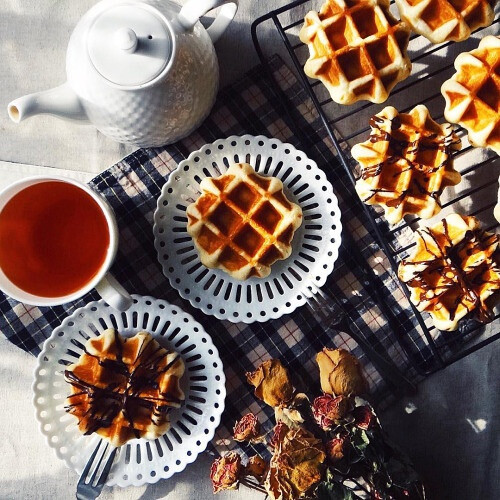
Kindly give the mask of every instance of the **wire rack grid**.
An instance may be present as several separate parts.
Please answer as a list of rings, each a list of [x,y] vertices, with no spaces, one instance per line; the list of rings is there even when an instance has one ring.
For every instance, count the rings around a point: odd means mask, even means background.
[[[283,45],[274,48],[288,58],[317,112],[334,147],[339,163],[332,162],[333,168],[343,168],[354,188],[358,168],[350,153],[351,146],[367,139],[369,118],[388,105],[392,105],[401,112],[407,112],[418,104],[425,104],[436,121],[443,122],[444,100],[440,91],[441,84],[454,73],[454,60],[459,53],[476,48],[480,40],[488,34],[498,35],[500,21],[499,4],[492,25],[475,31],[468,40],[461,42],[450,42],[434,45],[423,37],[415,34],[410,37],[408,52],[413,64],[411,76],[397,85],[386,102],[382,104],[374,104],[364,101],[348,106],[343,106],[333,102],[327,90],[319,80],[312,80],[305,75],[303,67],[308,55],[308,47],[298,39],[298,34],[308,10],[318,10],[323,0],[297,0],[258,19],[252,24],[252,36],[256,50],[273,83],[273,87],[290,119],[292,127],[300,139],[301,131],[292,125],[294,119],[283,93],[276,84],[269,67],[269,57],[264,54],[259,37],[260,30],[264,27],[276,30]],[[491,151],[473,147],[469,144],[466,132],[459,127],[457,132],[462,142],[462,148],[454,154],[454,166],[462,174],[462,182],[455,188],[448,188],[441,198],[442,210],[437,216],[423,224],[427,226],[453,211],[477,217],[488,231],[497,229],[499,224],[494,218],[493,209],[497,201],[497,183],[500,172],[500,161],[498,156]],[[445,332],[436,330],[428,314],[423,315],[410,303],[421,330],[432,354],[432,362],[426,364],[405,349],[410,361],[420,374],[426,375],[451,364],[492,342],[500,337],[500,313],[496,307],[493,322],[486,327],[473,319],[460,322],[459,332]],[[371,223],[376,239],[388,258],[392,268],[395,273],[399,263],[408,253],[415,244],[411,237],[414,230],[419,227],[421,220],[417,217],[408,216],[395,227],[390,227],[383,218],[383,212],[359,202],[359,209],[364,211]],[[403,291],[408,299],[410,294],[406,285],[401,283]],[[391,11],[398,18],[397,10],[392,0]]]

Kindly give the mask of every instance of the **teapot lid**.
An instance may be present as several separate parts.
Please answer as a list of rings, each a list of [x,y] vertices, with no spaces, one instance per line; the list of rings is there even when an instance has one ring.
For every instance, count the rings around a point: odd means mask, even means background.
[[[126,87],[138,87],[146,85],[160,75],[171,60],[173,43],[169,28],[166,21],[157,10],[145,4],[125,4],[115,5],[101,12],[94,20],[88,31],[87,38],[87,49],[91,62],[100,75],[114,84]]]

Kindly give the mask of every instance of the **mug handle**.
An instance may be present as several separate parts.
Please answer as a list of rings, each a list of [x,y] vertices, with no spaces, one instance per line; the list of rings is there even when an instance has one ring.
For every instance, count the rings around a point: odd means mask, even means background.
[[[133,299],[130,295],[116,279],[108,272],[95,287],[100,296],[112,307],[120,311],[125,311],[130,308],[133,303]]]
[[[186,30],[192,30],[201,17],[208,13],[209,11],[218,7],[223,6],[219,13],[211,25],[206,29],[213,43],[217,41],[224,32],[233,19],[238,8],[238,0],[189,0],[182,8],[177,18],[181,26]]]

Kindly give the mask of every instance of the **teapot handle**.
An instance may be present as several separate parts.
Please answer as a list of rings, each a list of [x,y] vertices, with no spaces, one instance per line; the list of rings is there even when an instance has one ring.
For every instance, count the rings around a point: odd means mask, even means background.
[[[221,6],[222,8],[213,22],[207,29],[207,31],[213,43],[217,41],[224,32],[235,16],[238,6],[238,0],[189,0],[182,8],[178,16],[178,20],[181,26],[187,30],[191,30],[199,19],[211,10]]]

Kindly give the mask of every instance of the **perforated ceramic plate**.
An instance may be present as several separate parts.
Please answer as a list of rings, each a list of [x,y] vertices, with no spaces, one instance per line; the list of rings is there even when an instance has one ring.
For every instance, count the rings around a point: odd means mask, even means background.
[[[107,328],[114,327],[123,335],[130,336],[142,330],[151,333],[160,344],[180,353],[185,364],[185,373],[181,380],[181,385],[186,397],[184,405],[170,413],[171,429],[163,436],[155,440],[137,439],[131,440],[119,450],[106,484],[122,486],[139,485],[156,482],[184,469],[187,464],[193,462],[199,453],[203,451],[213,436],[224,407],[225,381],[222,364],[216,348],[202,326],[179,308],[161,300],[134,295],[134,305],[124,313],[118,312],[102,301],[90,303],[66,318],[45,343],[38,360],[33,387],[36,416],[41,425],[41,430],[56,453],[68,466],[80,474],[100,439],[97,435],[83,436],[78,429],[76,418],[65,411],[65,398],[70,394],[70,385],[65,382],[63,373],[67,366],[75,362],[84,350],[80,347],[88,338],[98,335]]]
[[[341,224],[338,203],[332,187],[325,175],[311,159],[291,145],[261,136],[257,137],[247,135],[240,137],[234,136],[204,146],[184,160],[170,176],[160,195],[154,218],[155,247],[165,275],[176,290],[195,307],[220,319],[248,323],[278,318],[305,303],[304,295],[311,280],[318,286],[322,286],[333,269],[337,257],[341,239]],[[218,176],[226,172],[230,165],[238,162],[246,162],[253,166],[258,173],[277,177],[283,182],[285,195],[293,202],[301,206],[304,219],[302,225],[296,232],[292,242],[292,254],[287,259],[273,263],[271,274],[266,278],[251,278],[243,282],[236,280],[220,269],[209,269],[203,266],[187,229],[186,207],[197,199],[201,192],[199,186],[202,179],[208,176]]]

